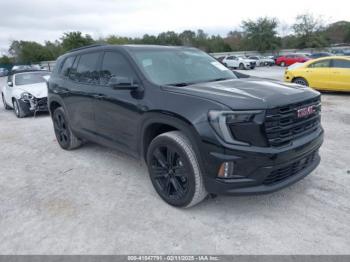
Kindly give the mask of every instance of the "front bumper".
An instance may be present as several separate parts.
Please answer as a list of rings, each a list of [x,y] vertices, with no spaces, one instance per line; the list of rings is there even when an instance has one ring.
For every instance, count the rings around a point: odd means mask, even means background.
[[[204,181],[206,189],[209,193],[238,195],[261,194],[273,192],[288,186],[298,181],[308,175],[317,167],[320,162],[320,158],[318,151],[323,141],[323,131],[321,128],[319,132],[312,134],[313,137],[303,138],[292,146],[284,149],[264,148],[258,152],[251,148],[247,150],[236,150],[231,148],[219,149],[222,152],[216,152],[211,144],[208,154],[205,158],[205,171]],[[221,164],[226,161],[234,161],[234,173],[232,178],[218,178],[217,173]]]
[[[36,112],[47,112],[48,110],[47,98],[46,97],[44,98],[36,98],[32,100],[26,100],[20,99],[18,100],[20,104],[21,108],[25,114],[30,114]]]

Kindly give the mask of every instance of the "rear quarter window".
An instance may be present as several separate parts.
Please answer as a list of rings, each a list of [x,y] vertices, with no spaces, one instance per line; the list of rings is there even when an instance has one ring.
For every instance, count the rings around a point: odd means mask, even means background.
[[[72,57],[68,57],[64,60],[60,70],[60,74],[64,76],[68,76],[70,69],[71,69],[75,59],[75,56],[70,56]]]

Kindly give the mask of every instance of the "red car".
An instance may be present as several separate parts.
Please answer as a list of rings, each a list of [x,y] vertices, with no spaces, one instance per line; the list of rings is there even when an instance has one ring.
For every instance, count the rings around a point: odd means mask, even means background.
[[[299,54],[291,54],[289,55],[281,56],[276,59],[276,65],[285,66],[289,66],[293,64],[298,62],[301,63],[305,62],[311,59],[303,55]]]

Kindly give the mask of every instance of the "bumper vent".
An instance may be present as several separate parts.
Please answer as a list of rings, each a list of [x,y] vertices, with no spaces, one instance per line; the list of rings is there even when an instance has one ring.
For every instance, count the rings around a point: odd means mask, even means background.
[[[279,169],[272,171],[265,179],[263,183],[265,185],[270,185],[278,183],[284,181],[284,180],[293,176],[297,174],[309,166],[314,162],[317,152],[318,151],[314,151],[314,152],[303,158],[289,165]]]

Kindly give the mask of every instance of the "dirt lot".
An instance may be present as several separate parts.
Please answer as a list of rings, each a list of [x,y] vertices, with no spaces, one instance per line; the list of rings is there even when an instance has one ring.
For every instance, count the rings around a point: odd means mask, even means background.
[[[192,209],[184,210],[173,208],[164,203],[153,190],[144,164],[118,152],[90,143],[80,149],[69,152],[60,149],[55,139],[50,118],[46,113],[35,118],[17,119],[12,111],[6,111],[0,106],[0,254],[125,254],[129,253],[148,254],[190,254],[194,253],[221,254],[349,254],[350,248],[350,95],[340,94],[323,94],[323,125],[325,129],[325,142],[321,150],[322,161],[317,170],[300,182],[286,189],[269,195],[244,197],[221,196],[208,200]],[[274,78],[283,74],[279,68],[258,69],[248,73]]]

